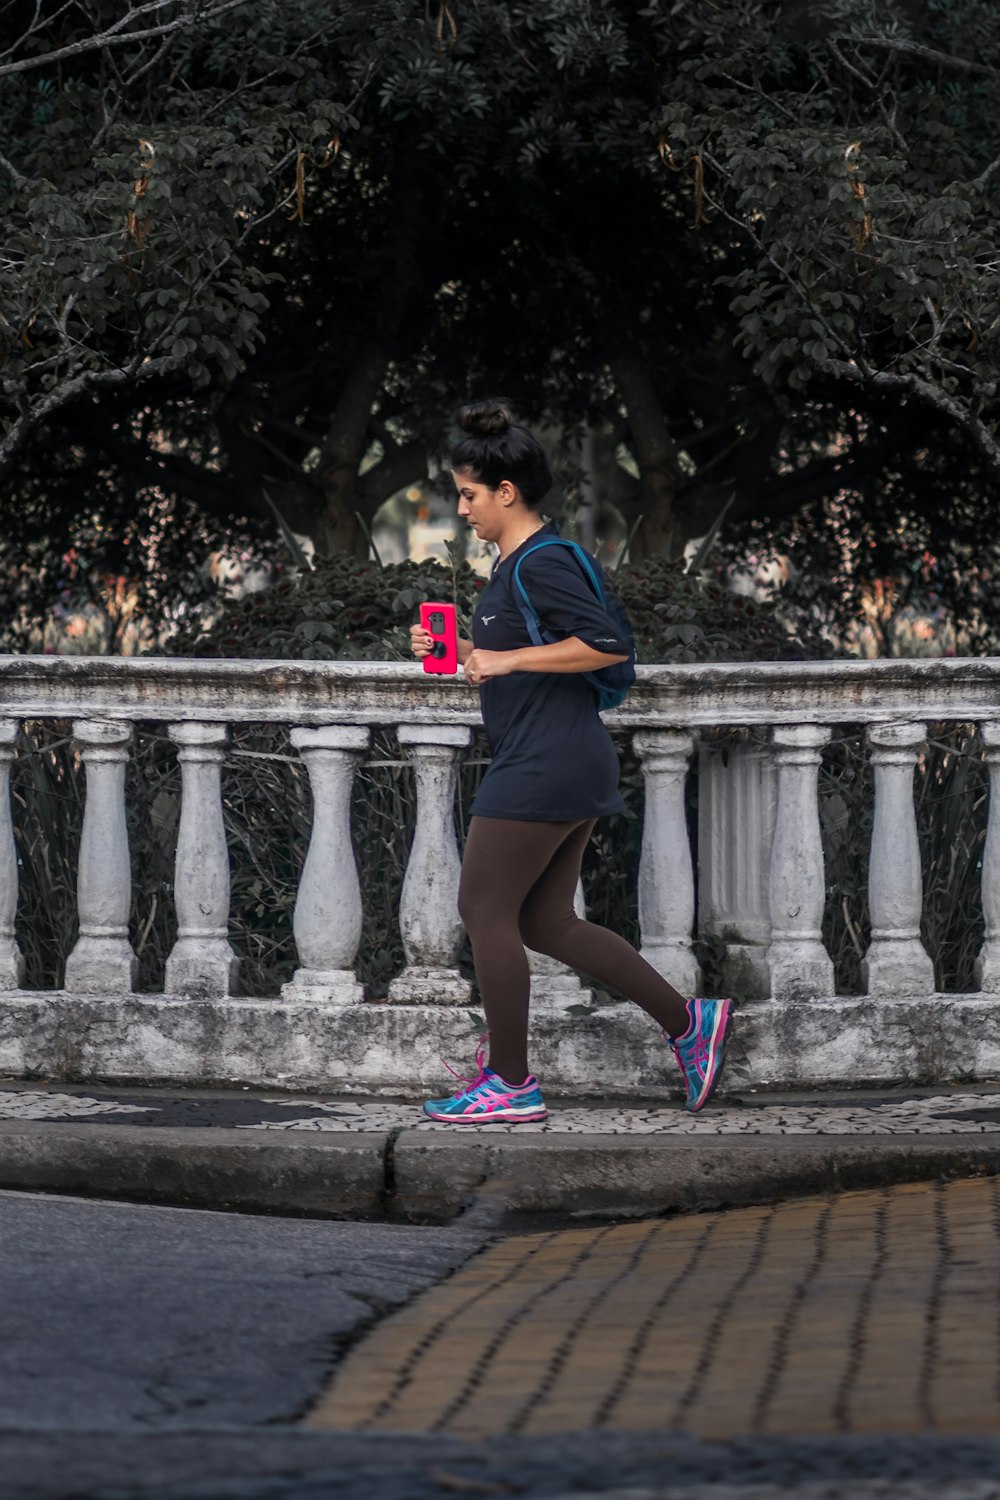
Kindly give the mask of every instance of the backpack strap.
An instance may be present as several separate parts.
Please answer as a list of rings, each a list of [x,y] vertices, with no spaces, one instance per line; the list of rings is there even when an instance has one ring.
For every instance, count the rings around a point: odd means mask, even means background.
[[[538,646],[552,642],[545,640],[539,617],[532,604],[520,575],[521,565],[530,554],[545,547],[556,545],[570,549],[576,559],[580,563],[599,602],[604,606],[604,596],[595,570],[590,559],[582,547],[570,540],[552,536],[537,543],[520,557],[513,571],[513,580],[515,587],[515,599],[524,619],[532,644]]]

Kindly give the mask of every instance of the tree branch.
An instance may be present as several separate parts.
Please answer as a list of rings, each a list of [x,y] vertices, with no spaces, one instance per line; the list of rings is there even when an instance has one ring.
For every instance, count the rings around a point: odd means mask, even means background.
[[[774,519],[793,514],[811,501],[824,498],[838,491],[852,486],[884,467],[899,450],[898,440],[887,437],[875,442],[865,442],[856,457],[832,461],[828,459],[810,462],[797,471],[762,486],[754,501],[753,514],[761,512]]]
[[[857,65],[844,56],[837,44],[839,40],[846,40],[846,38],[836,38],[830,37],[827,42],[828,48],[838,63],[867,89],[874,87],[876,81],[871,75],[864,71]]]
[[[146,13],[160,11],[167,5],[174,4],[176,0],[152,0],[146,4],[132,7],[125,15],[104,31],[37,55],[10,62],[0,62],[0,77],[36,69],[51,63],[92,51],[121,46],[189,29],[215,19],[246,4],[248,0],[219,0],[208,8],[188,10],[175,19],[133,31],[124,30],[129,24]],[[18,40],[23,42],[31,31]]]
[[[10,176],[16,187],[20,188],[28,183],[29,179],[20,172],[12,162],[0,151],[0,168]]]
[[[427,449],[425,444],[416,441],[398,447],[391,451],[373,468],[367,472],[359,483],[358,492],[364,508],[371,515],[384,502],[407,485],[427,476]]]
[[[837,373],[856,384],[872,386],[876,389],[914,394],[946,415],[953,422],[966,432],[986,460],[991,470],[1000,478],[1000,442],[983,422],[961,403],[931,382],[913,373],[900,373],[869,369],[848,361],[834,360],[830,362]]]
[[[223,476],[200,466],[178,454],[158,454],[126,441],[112,430],[101,433],[98,440],[102,449],[124,469],[139,479],[181,494],[212,515],[228,518],[242,512],[235,485]]]
[[[917,58],[957,71],[995,77],[1000,77],[1000,69],[989,65],[938,51],[925,45],[900,38],[876,37],[856,37],[840,34],[834,38],[834,42],[848,42],[857,47],[863,47]]]
[[[166,356],[156,359],[145,359],[133,365],[104,371],[85,371],[64,381],[24,410],[0,441],[0,475],[8,468],[32,430],[51,415],[82,395],[120,386],[132,381],[147,380],[165,372],[174,362]]]
[[[1000,167],[1000,156],[997,156],[976,178],[972,179],[972,184],[976,186],[985,186],[991,177]]]

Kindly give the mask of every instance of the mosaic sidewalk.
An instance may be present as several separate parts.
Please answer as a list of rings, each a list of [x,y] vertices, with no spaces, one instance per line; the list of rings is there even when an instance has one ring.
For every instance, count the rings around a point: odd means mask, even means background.
[[[688,1431],[702,1438],[887,1433],[1000,1434],[1000,1181],[986,1180],[899,1187],[670,1220],[512,1237],[492,1246],[450,1278],[377,1327],[341,1364],[334,1382],[306,1420],[308,1428],[360,1432],[431,1432],[469,1439],[606,1431]]]
[[[805,1102],[770,1102],[765,1094],[752,1102],[718,1102],[698,1116],[691,1116],[675,1101],[656,1106],[630,1104],[607,1109],[588,1105],[554,1105],[549,1120],[541,1124],[476,1126],[492,1134],[541,1135],[676,1135],[688,1137],[783,1135],[787,1136],[1000,1135],[1000,1095],[996,1092],[953,1092],[940,1094],[884,1097],[856,1100],[814,1096]],[[199,1095],[123,1089],[41,1089],[0,1087],[0,1120],[39,1120],[148,1126],[220,1126],[239,1130],[375,1133],[403,1130],[454,1135],[453,1127],[424,1120],[417,1104],[368,1100],[329,1100],[238,1091]]]

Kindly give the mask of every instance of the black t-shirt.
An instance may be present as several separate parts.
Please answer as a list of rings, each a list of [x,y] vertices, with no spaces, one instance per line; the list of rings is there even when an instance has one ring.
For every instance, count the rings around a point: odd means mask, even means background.
[[[520,820],[561,822],[592,818],[624,810],[618,790],[619,760],[609,735],[598,714],[595,691],[581,673],[516,672],[481,684],[481,706],[492,759],[471,810],[474,815]],[[628,651],[615,623],[601,605],[570,548],[551,545],[532,551],[552,527],[531,535],[517,550],[497,564],[478,602],[473,627],[474,647],[502,652],[532,645],[523,615],[513,596],[513,569],[523,556],[520,575],[543,630],[562,639],[573,635],[602,653],[625,655]]]

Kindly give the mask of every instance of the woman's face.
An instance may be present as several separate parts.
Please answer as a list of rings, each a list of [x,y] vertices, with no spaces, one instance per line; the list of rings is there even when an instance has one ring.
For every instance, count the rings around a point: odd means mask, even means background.
[[[459,517],[467,521],[479,539],[488,542],[497,542],[501,536],[509,517],[512,496],[506,493],[513,488],[504,480],[496,490],[476,480],[468,470],[455,470],[453,474],[458,496],[457,512]]]

